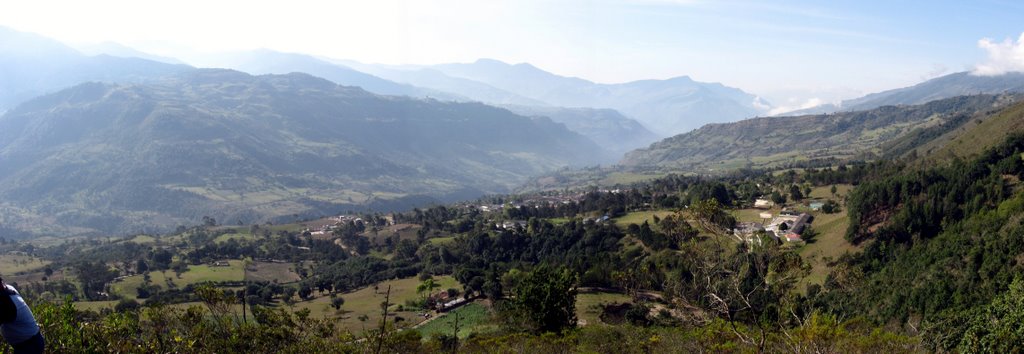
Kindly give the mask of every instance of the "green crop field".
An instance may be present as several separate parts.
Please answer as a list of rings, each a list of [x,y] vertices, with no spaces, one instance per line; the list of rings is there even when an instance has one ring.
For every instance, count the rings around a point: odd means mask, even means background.
[[[481,333],[490,330],[497,329],[497,325],[492,321],[492,313],[485,305],[478,303],[470,303],[447,313],[426,323],[417,329],[425,339],[440,334],[446,334],[450,335],[454,332],[456,315],[458,318],[458,323],[459,327],[458,338],[465,338],[474,333]]]

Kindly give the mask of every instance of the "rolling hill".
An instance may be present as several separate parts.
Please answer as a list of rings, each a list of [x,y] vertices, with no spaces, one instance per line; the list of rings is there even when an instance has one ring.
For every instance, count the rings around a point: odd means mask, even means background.
[[[303,74],[253,76],[230,70],[200,69],[144,84],[86,83],[26,102],[0,118],[0,226],[40,233],[131,232],[193,224],[206,214],[227,222],[252,222],[367,208],[388,209],[506,191],[529,176],[557,169],[606,161],[610,156],[593,142],[546,118],[529,118],[479,103],[458,103],[377,95]]]

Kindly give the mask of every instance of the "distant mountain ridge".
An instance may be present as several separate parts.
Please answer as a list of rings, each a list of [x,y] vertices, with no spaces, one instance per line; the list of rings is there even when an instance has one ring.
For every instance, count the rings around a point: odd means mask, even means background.
[[[985,94],[998,94],[1018,92],[1024,92],[1024,73],[1014,72],[991,76],[975,75],[969,72],[960,72],[939,77],[908,87],[895,89],[867,95],[860,98],[843,101],[842,110],[853,110],[868,109],[888,105],[914,105],[957,96]]]
[[[284,74],[299,72],[308,74],[326,79],[340,85],[355,86],[376,94],[403,96],[422,98],[430,97],[437,99],[466,101],[463,97],[436,90],[426,89],[406,84],[394,82],[341,65],[303,54],[279,52],[265,49],[235,52],[211,56],[193,63],[200,67],[233,69],[255,75],[272,74]]]
[[[783,113],[777,116],[789,116],[863,110],[871,109],[887,105],[914,105],[923,104],[931,101],[965,95],[1019,93],[1024,93],[1024,73],[1016,72],[1011,72],[998,75],[976,75],[970,72],[959,72],[931,79],[911,86],[883,91],[866,95],[862,97],[842,101],[840,104],[827,104],[800,110]]]
[[[105,55],[87,56],[59,42],[33,34],[16,31],[0,26],[0,112],[13,108],[17,104],[42,94],[53,92],[85,81],[140,82],[194,69],[185,65],[174,65],[136,58],[124,58]]]
[[[434,200],[447,201],[506,191],[536,173],[606,161],[610,156],[593,142],[545,118],[528,118],[478,103],[457,103],[376,95],[303,74],[252,76],[237,71],[198,69],[146,84],[84,84],[26,102],[0,118],[0,226],[37,232],[68,233],[128,232],[194,223],[203,215],[215,216],[218,220],[251,222],[369,207],[405,207]]]
[[[685,76],[664,80],[642,80],[619,84],[600,84],[578,78],[560,76],[544,71],[526,63],[512,65],[492,59],[481,59],[473,63],[463,64],[442,64],[429,67],[451,76],[482,82],[494,87],[525,97],[545,102],[555,106],[574,107],[609,108],[618,110],[642,123],[658,135],[671,135],[691,130],[708,123],[733,121],[765,114],[770,110],[770,105],[756,96],[720,84],[697,82]]]

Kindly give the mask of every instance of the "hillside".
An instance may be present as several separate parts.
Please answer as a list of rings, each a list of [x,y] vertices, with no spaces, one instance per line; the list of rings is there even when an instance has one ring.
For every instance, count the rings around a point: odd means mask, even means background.
[[[1010,72],[998,75],[978,75],[968,72],[959,72],[931,79],[912,86],[888,90],[870,94],[854,99],[845,100],[838,104],[826,104],[781,114],[787,116],[829,113],[843,111],[854,111],[871,109],[887,105],[916,105],[926,103],[930,101],[966,95],[991,94],[1020,93],[1024,92],[1024,73],[1016,72]]]
[[[480,82],[511,93],[557,106],[574,107],[611,108],[639,121],[656,134],[667,135],[682,133],[709,123],[733,121],[766,113],[770,108],[768,104],[756,96],[716,83],[701,83],[684,76],[663,80],[642,80],[618,84],[600,84],[578,78],[564,77],[547,72],[526,63],[512,65],[489,59],[482,59],[472,63],[435,65],[430,68],[451,76]]]
[[[455,94],[473,100],[506,108],[518,114],[530,116],[546,116],[591,139],[617,155],[621,155],[633,149],[645,146],[657,140],[659,135],[653,133],[637,121],[615,110],[583,107],[558,107],[538,99],[530,98],[501,89],[479,81],[448,75],[436,69],[410,66],[390,66],[366,64],[350,61],[340,61],[343,65],[393,81]]]
[[[711,124],[690,133],[678,135],[653,144],[649,148],[637,150],[627,154],[622,164],[630,167],[702,170],[707,171],[751,167],[766,167],[789,163],[803,162],[814,159],[833,159],[870,158],[884,153],[883,144],[916,130],[941,125],[963,115],[969,116],[1003,107],[1017,100],[1016,96],[979,95],[950,98],[916,106],[886,106],[864,111],[788,117],[757,118],[729,124]]]
[[[475,103],[451,103],[376,95],[303,74],[253,76],[233,71],[207,69],[180,74],[152,84],[84,84],[28,102],[0,117],[0,197],[4,226],[39,232],[69,233],[120,232],[166,228],[194,222],[206,215],[234,223],[334,212],[355,208],[394,208],[505,191],[532,175],[559,168],[604,162],[609,155],[591,141],[548,119],[520,117],[506,110]]]
[[[0,26],[0,88],[0,112],[10,109],[20,103],[39,95],[52,92],[87,81],[130,82],[141,82],[176,73],[192,70],[189,66],[168,64],[144,59],[116,57],[107,55],[87,56],[58,42],[33,34],[16,31]]]
[[[964,95],[993,94],[1000,94],[1014,92],[1024,92],[1024,73],[1006,73],[1001,75],[989,76],[974,75],[968,72],[960,72],[935,78],[913,86],[885,91],[864,96],[860,98],[844,101],[841,106],[843,110],[861,110],[879,107],[886,105],[913,105],[922,104],[930,101]]]
[[[957,158],[964,159],[971,158],[985,150],[991,148],[1004,141],[1009,136],[1016,133],[1024,132],[1024,101],[999,110],[990,110],[972,115],[962,115],[944,124],[918,129],[885,144],[882,148],[886,157],[892,158],[917,159],[919,163],[926,165],[941,161],[946,161]]]
[[[564,124],[570,129],[587,137],[617,156],[621,156],[627,152],[640,147],[645,146],[659,139],[659,137],[634,120],[624,116],[617,111],[610,109],[576,108],[537,106],[527,106],[509,105],[504,107],[520,115],[529,116],[547,117],[556,122]]]

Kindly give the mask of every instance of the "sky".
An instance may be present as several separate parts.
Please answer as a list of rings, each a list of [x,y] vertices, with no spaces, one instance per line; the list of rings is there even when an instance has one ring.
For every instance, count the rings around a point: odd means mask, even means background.
[[[144,0],[34,1],[1,0],[0,25],[36,33],[75,45],[113,41],[155,54],[181,58],[198,53],[263,48],[371,63],[396,64],[434,64],[492,58],[511,63],[528,62],[549,72],[606,83],[688,76],[698,81],[719,82],[764,97],[777,106],[791,108],[829,102],[916,83],[948,73],[966,71],[988,74],[1024,69],[1024,4],[1010,0],[946,1],[769,1],[689,0],[375,0],[371,1],[305,0],[278,1],[196,0],[154,1]]]

